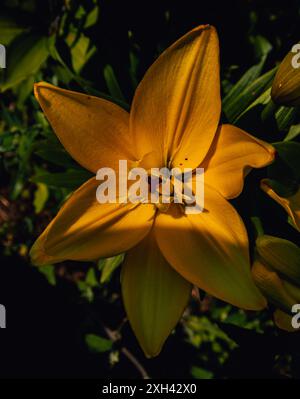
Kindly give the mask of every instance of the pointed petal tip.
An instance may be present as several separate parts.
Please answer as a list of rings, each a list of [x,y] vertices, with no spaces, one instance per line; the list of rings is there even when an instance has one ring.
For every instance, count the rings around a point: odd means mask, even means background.
[[[162,348],[159,348],[158,350],[150,352],[147,352],[147,351],[143,349],[145,356],[148,359],[152,359],[156,357],[160,354]]]
[[[253,306],[253,302],[249,308],[244,307],[245,310],[260,311],[266,308],[268,304],[266,299],[257,289],[258,294],[258,298],[256,303]]]
[[[147,359],[152,359],[158,356],[159,356],[168,337],[158,346],[159,345],[153,345],[153,342],[147,342],[144,340],[139,339],[137,336],[136,337],[141,348],[144,354]]]
[[[39,88],[42,82],[38,82],[40,83],[34,83],[34,95],[37,100],[38,100],[39,92]]]
[[[38,91],[39,88],[45,86],[49,85],[49,84],[43,81],[38,82],[34,83],[34,90],[37,91]]]
[[[122,296],[125,310],[131,327],[144,353],[147,358],[152,358],[159,355],[164,344],[181,317],[190,297],[191,285],[174,270],[166,261],[159,249],[153,231],[147,237],[134,248],[128,251],[122,266],[121,277]]]
[[[147,359],[152,359],[158,356],[159,356],[167,341],[171,333],[158,343],[153,341],[154,340],[148,340],[143,337],[136,335],[136,332],[134,332],[135,335],[142,350],[144,354]]]
[[[258,167],[264,167],[270,165],[274,160],[277,152],[275,147],[271,144],[267,142],[256,138],[256,139],[261,146],[265,149],[269,156],[268,159],[266,159],[264,163],[260,163],[262,164]]]
[[[199,25],[192,30],[197,31],[211,30],[215,32],[216,32],[216,28],[212,25],[208,23],[209,24],[203,24]]]
[[[276,201],[276,198],[279,197],[277,193],[274,190],[271,185],[270,180],[271,179],[266,178],[262,178],[260,182],[260,187],[262,191],[263,191],[273,199]]]
[[[237,304],[231,303],[235,306],[245,310],[252,311],[260,311],[266,308],[268,305],[267,299],[265,297],[256,286],[254,282],[253,280],[253,297],[251,301],[245,301],[241,304]]]
[[[56,87],[49,83],[42,81],[40,82],[34,83],[34,93],[35,97],[39,102],[39,98],[41,93],[41,89],[49,89],[53,88],[55,89]]]
[[[269,184],[268,183],[269,179],[265,178],[261,180],[260,183],[260,187],[264,192],[268,193],[269,190],[271,190],[271,188]]]
[[[46,250],[46,242],[50,226],[51,226],[52,222],[48,225],[48,226],[43,232],[36,240],[32,246],[29,252],[30,261],[33,266],[37,266],[37,267],[51,264],[59,262],[65,259],[59,258],[57,256],[49,254],[49,249]]]
[[[41,237],[39,237],[35,242],[31,248],[29,254],[32,265],[37,266],[42,266],[51,263],[50,261],[50,257],[45,253],[42,242]]]
[[[214,28],[208,24],[204,24],[195,27],[177,40],[160,55],[146,73],[136,90],[131,108],[130,119],[130,128],[135,138],[137,157],[141,158],[148,152],[159,149],[161,157],[157,157],[156,163],[160,164],[160,159],[171,159],[173,167],[185,166],[193,169],[197,167],[205,157],[214,137],[220,117],[221,107],[220,95],[219,50],[218,36]],[[164,96],[161,95],[161,87],[164,87]],[[198,135],[201,130],[205,131],[205,135]]]

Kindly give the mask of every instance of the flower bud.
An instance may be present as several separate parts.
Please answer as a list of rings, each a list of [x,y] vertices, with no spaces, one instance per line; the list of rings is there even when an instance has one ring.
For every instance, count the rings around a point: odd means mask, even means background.
[[[271,94],[272,99],[276,104],[290,106],[296,106],[300,105],[300,43],[294,45],[291,50],[282,61],[276,74],[273,82]]]
[[[300,286],[300,249],[297,245],[290,241],[280,238],[267,235],[262,235],[257,239],[256,244],[257,251],[262,262],[266,264],[280,275],[290,281]]]
[[[256,285],[260,289],[263,294],[268,300],[270,302],[280,309],[286,312],[290,312],[291,308],[295,303],[295,300],[289,293],[286,289],[278,274],[270,268],[258,260],[256,260],[253,265],[252,270],[252,275]]]
[[[277,308],[274,313],[274,322],[279,328],[290,332],[299,331],[299,329],[294,327],[292,323],[293,314],[292,309],[293,305],[300,302],[300,248],[290,241],[276,237],[265,235],[261,235],[256,242],[256,250],[257,258],[254,263],[252,269],[252,275],[255,283],[270,303],[271,303]]]

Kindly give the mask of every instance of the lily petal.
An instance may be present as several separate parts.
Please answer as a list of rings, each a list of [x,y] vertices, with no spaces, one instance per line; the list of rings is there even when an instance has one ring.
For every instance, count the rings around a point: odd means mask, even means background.
[[[151,229],[156,208],[151,204],[98,204],[96,197],[96,190],[99,182],[93,177],[80,187],[67,201],[53,220],[35,243],[30,252],[33,264],[39,265],[67,260],[94,260],[100,258],[113,256],[128,250],[136,245]]]
[[[297,229],[300,231],[300,188],[297,192],[297,193],[289,197],[285,198],[278,195],[271,187],[269,183],[268,179],[263,179],[261,182],[261,186],[262,190],[266,192],[269,196],[285,209]]]
[[[229,199],[237,197],[243,190],[244,177],[249,172],[251,168],[258,168],[263,167],[269,164],[273,161],[275,154],[275,150],[271,145],[256,138],[250,135],[244,131],[232,125],[226,124],[219,127],[218,132],[212,145],[202,166],[205,171],[205,181],[211,186],[217,189],[225,198]]]
[[[158,355],[165,341],[180,318],[187,304],[191,291],[191,284],[184,279],[172,268],[169,265],[162,255],[157,245],[152,233],[147,236],[134,248],[127,253],[122,269],[121,278],[122,291],[125,308],[132,328],[137,338],[147,357],[152,357]]]
[[[117,170],[119,160],[134,160],[134,156],[131,151],[132,146],[129,137],[129,114],[119,106],[107,100],[59,88],[44,82],[35,85],[35,95],[49,121],[62,144],[74,159],[84,167],[89,170],[95,172],[102,167],[110,167]]]
[[[209,148],[217,129],[221,111],[219,65],[219,46],[217,34],[214,28],[208,25],[202,25],[187,33],[160,55],[154,63],[148,70],[136,91],[130,115],[130,128],[136,143],[139,159],[143,158],[147,153],[157,153],[154,167],[165,166],[170,162],[172,167],[191,168],[197,167],[204,158]]]
[[[203,213],[185,215],[177,204],[170,207],[168,213],[159,213],[155,220],[154,227],[159,247],[167,260],[184,278],[213,295],[225,301],[242,308],[256,310],[265,307],[266,301],[255,285],[251,276],[248,252],[248,244],[247,233],[240,217],[233,207],[216,191],[208,186],[205,186],[205,209]]]

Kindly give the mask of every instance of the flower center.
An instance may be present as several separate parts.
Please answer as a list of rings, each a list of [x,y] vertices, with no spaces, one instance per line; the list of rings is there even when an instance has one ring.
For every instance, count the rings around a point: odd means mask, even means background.
[[[152,174],[148,174],[148,181],[149,191],[151,198],[151,203],[154,203],[157,208],[160,212],[167,212],[169,208],[172,203],[177,203],[183,205],[194,205],[195,201],[193,190],[190,183],[189,187],[184,179],[184,175],[180,173],[181,174],[170,175],[169,169],[163,168],[165,171],[160,170],[160,172],[156,174],[152,169]]]

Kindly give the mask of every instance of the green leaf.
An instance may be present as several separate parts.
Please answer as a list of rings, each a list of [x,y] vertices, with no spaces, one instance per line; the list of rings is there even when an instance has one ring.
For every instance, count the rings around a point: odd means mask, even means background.
[[[289,141],[287,142],[283,142],[275,143],[274,146],[276,149],[279,155],[286,163],[291,169],[293,172],[295,177],[298,179],[300,178],[300,143]]]
[[[193,345],[198,348],[205,342],[209,341],[210,342],[214,341],[218,339],[228,343],[230,345],[234,346],[234,342],[232,342],[226,334],[220,329],[218,325],[204,316],[199,317],[191,315],[193,316],[189,316],[184,326],[188,336],[188,341]]]
[[[233,104],[234,102],[236,97],[240,95],[247,87],[252,81],[258,77],[260,73],[262,67],[260,62],[258,65],[255,65],[250,68],[232,88],[223,100],[223,109],[226,115],[231,113],[232,102]]]
[[[50,49],[51,56],[58,62],[61,64],[70,77],[70,79],[74,79],[81,87],[86,93],[103,98],[107,100],[115,103],[127,111],[130,111],[130,106],[124,101],[117,98],[114,98],[93,88],[89,82],[77,75],[70,69],[65,61],[64,61],[55,45],[55,43],[52,39]]]
[[[224,323],[231,324],[242,327],[246,325],[247,319],[246,315],[243,311],[239,311],[239,310],[229,315],[228,316],[224,321]]]
[[[114,98],[121,101],[125,102],[125,99],[123,95],[119,85],[113,69],[111,65],[106,65],[104,68],[104,76],[110,95]]]
[[[99,270],[103,270],[102,271],[100,282],[103,283],[109,281],[115,269],[122,263],[124,258],[124,254],[121,254],[114,257],[109,258],[105,259],[101,259],[98,263]]]
[[[274,189],[274,191],[283,197],[288,197],[296,193],[298,189],[298,184],[295,176],[291,168],[282,157],[281,157],[278,152],[278,156],[276,156],[275,160],[272,164],[268,166],[267,170],[267,174],[269,181],[270,186]]]
[[[43,159],[53,164],[65,167],[72,168],[81,168],[70,156],[63,148],[60,143],[57,143],[52,140],[44,140],[35,144],[38,149],[34,153]]]
[[[139,61],[139,60],[137,56],[134,52],[131,51],[129,54],[129,63],[130,61],[129,72],[131,81],[133,89],[136,89],[137,85],[138,85],[137,72]]]
[[[37,188],[35,191],[34,196],[34,200],[33,202],[35,210],[35,213],[39,213],[43,210],[45,205],[47,201],[49,196],[49,192],[48,188],[45,184],[41,183],[39,183],[37,184]]]
[[[74,70],[78,75],[84,66],[96,51],[96,47],[90,45],[90,39],[85,36],[82,33],[79,38],[74,45],[71,46],[72,65]],[[75,35],[75,34],[70,34],[68,40],[69,45],[74,39]]]
[[[97,22],[99,15],[99,7],[97,6],[95,6],[92,10],[86,17],[86,18],[84,26],[85,29],[89,28],[97,23]]]
[[[270,42],[264,37],[260,35],[258,35],[250,38],[254,47],[255,54],[258,59],[262,59],[266,57],[272,49],[272,46]]]
[[[204,369],[196,366],[193,366],[191,370],[191,374],[194,378],[199,379],[212,379],[214,375],[213,372]]]
[[[278,108],[278,109],[275,113],[276,120],[278,128],[279,131],[283,131],[289,127],[293,122],[297,114],[297,109],[293,107],[286,107],[282,106]]]
[[[236,120],[238,120],[248,112],[252,109],[258,105],[260,105],[267,106],[271,100],[271,88],[269,88],[266,90],[254,101],[242,112]]]
[[[229,121],[230,121],[236,118],[238,114],[242,112],[246,108],[241,108],[241,104],[239,104],[239,99],[244,98],[244,104],[245,102],[245,96],[243,96],[247,91],[248,86],[258,78],[261,72],[266,60],[268,54],[272,48],[271,44],[262,36],[255,36],[253,39],[253,43],[254,47],[257,57],[260,61],[249,69],[246,72],[240,79],[231,89],[228,93],[223,100],[223,110],[225,114]]]
[[[100,336],[93,334],[87,334],[85,337],[85,341],[90,351],[96,353],[101,353],[109,351],[112,349],[113,343],[108,339],[103,338]]]
[[[90,94],[95,94],[91,92],[90,82],[82,78],[72,71],[70,64],[71,53],[69,48],[65,41],[58,41],[56,42],[53,36],[49,41],[49,49],[51,57],[61,65],[65,71],[66,75],[68,75],[70,80],[74,79],[83,90]],[[63,54],[68,58],[68,62],[63,58],[61,54]]]
[[[9,44],[13,39],[22,33],[26,32],[29,28],[22,25],[22,24],[18,23],[12,18],[8,16],[0,16],[0,38],[1,44],[5,45],[5,46]]]
[[[10,196],[12,200],[16,200],[21,193],[24,187],[25,182],[24,173],[23,173],[20,171],[19,171],[12,184],[12,188]]]
[[[53,265],[45,265],[41,267],[39,267],[39,271],[45,276],[50,285],[56,285],[56,282],[55,269]]]
[[[7,51],[7,66],[4,79],[0,86],[1,91],[4,91],[13,87],[21,82],[30,76],[34,75],[49,55],[48,44],[48,39],[49,38],[30,33],[28,34],[24,34],[18,37],[12,42]]]
[[[29,76],[29,77],[20,83],[15,89],[17,96],[17,105],[19,109],[22,109],[24,105],[24,103],[29,96],[29,95],[33,93],[34,77],[35,76]]]
[[[21,137],[17,152],[19,157],[25,165],[22,165],[28,167],[27,163],[31,155],[34,148],[34,141],[37,135],[37,131],[33,129],[32,129],[23,133]]]
[[[265,102],[267,95],[266,91],[271,85],[274,76],[276,71],[276,67],[270,71],[256,79],[250,84],[244,85],[244,82],[241,86],[241,89],[235,91],[235,85],[232,89],[224,99],[225,107],[223,105],[223,109],[227,118],[231,123],[236,121],[239,117],[254,106],[262,94]],[[230,101],[225,99],[234,91],[234,96],[230,95]],[[258,101],[263,101],[261,99]]]
[[[41,172],[32,177],[31,181],[35,183],[43,183],[50,187],[54,187],[67,188],[73,190],[77,188],[86,181],[93,176],[90,172],[83,170],[69,170],[69,171],[58,173]]]
[[[88,271],[86,275],[85,282],[85,283],[91,287],[95,287],[98,286],[98,281],[96,275],[95,270],[92,266]]]
[[[92,303],[94,299],[94,295],[93,288],[84,281],[78,280],[76,283],[77,287],[79,290],[82,297],[90,303]]]
[[[296,124],[298,125],[294,125],[290,126],[288,133],[284,139],[284,141],[288,141],[292,140],[297,137],[300,133],[300,124]]]

